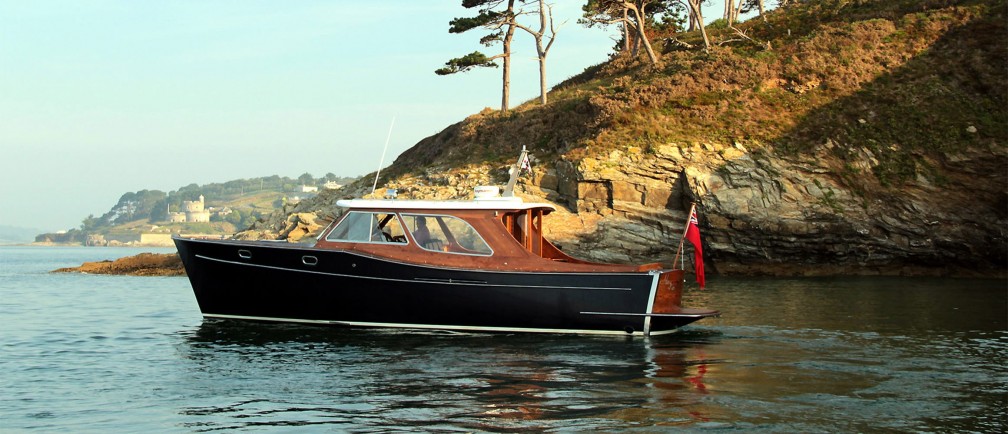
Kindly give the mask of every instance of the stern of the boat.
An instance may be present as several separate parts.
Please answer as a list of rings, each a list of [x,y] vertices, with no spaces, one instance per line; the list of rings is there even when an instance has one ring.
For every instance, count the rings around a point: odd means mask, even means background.
[[[684,277],[684,270],[663,270],[658,272],[653,304],[651,311],[653,313],[676,313],[681,309],[681,305]]]
[[[652,300],[646,322],[644,333],[650,335],[657,335],[671,332],[682,326],[686,325],[703,318],[720,316],[719,312],[714,310],[682,308],[682,300],[684,277],[684,270],[658,270],[651,273],[655,273],[655,280],[653,286]]]

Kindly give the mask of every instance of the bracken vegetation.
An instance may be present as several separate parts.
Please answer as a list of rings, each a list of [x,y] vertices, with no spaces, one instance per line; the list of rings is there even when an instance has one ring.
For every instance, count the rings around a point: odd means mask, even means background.
[[[765,149],[787,158],[807,158],[825,147],[836,161],[824,163],[857,192],[899,187],[902,183],[923,177],[941,184],[941,157],[977,147],[1004,147],[1008,136],[1008,78],[1006,2],[1002,0],[826,0],[802,2],[731,27],[722,22],[708,26],[712,47],[703,51],[699,33],[654,34],[653,40],[662,60],[655,66],[641,58],[618,56],[554,87],[547,105],[531,101],[507,112],[485,110],[421,142],[400,156],[387,177],[476,163],[506,164],[524,144],[542,160],[602,155],[614,149],[637,147],[646,151],[658,145],[698,143],[743,144],[750,150]],[[848,163],[854,156],[871,160],[870,169]]]

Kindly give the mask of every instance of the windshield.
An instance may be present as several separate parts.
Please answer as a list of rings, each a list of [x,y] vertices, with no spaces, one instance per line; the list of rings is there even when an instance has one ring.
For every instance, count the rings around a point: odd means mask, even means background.
[[[407,243],[401,223],[395,214],[352,211],[347,214],[325,239],[329,241],[385,243]]]

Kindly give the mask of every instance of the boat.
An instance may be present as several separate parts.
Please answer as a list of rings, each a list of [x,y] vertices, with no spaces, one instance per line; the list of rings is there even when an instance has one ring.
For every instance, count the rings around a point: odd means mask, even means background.
[[[657,264],[631,265],[596,263],[571,257],[543,236],[544,217],[556,210],[551,204],[526,202],[517,196],[494,194],[497,186],[478,191],[474,200],[443,201],[384,199],[342,199],[335,204],[345,211],[341,218],[323,230],[312,245],[272,241],[211,240],[173,237],[204,317],[343,326],[490,332],[535,332],[585,334],[662,335],[703,318],[719,315],[718,311],[681,307],[685,270]]]

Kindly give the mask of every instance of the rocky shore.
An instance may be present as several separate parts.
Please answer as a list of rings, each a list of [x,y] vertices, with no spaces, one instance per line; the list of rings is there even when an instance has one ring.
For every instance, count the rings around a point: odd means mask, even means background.
[[[78,267],[60,268],[52,272],[120,275],[143,276],[181,276],[186,274],[178,254],[173,253],[169,254],[142,253],[134,256],[120,258],[113,261],[109,260],[94,262],[86,262]]]

